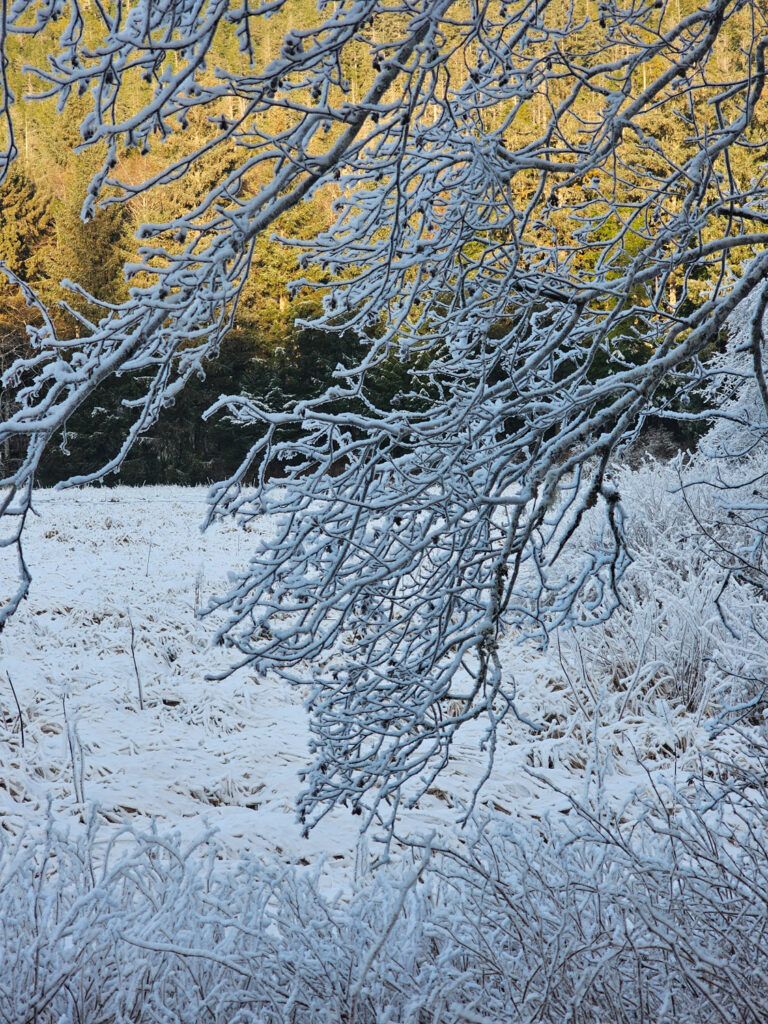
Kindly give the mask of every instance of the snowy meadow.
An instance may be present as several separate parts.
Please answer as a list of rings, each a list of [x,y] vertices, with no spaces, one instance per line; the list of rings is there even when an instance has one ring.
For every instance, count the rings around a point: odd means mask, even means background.
[[[358,818],[339,806],[305,837],[295,815],[299,773],[308,761],[305,692],[246,667],[217,679],[232,664],[232,652],[213,643],[218,613],[200,616],[210,596],[228,587],[228,570],[244,568],[254,541],[271,523],[259,520],[245,530],[225,521],[201,533],[205,491],[176,488],[97,488],[37,493],[26,545],[35,588],[2,636],[0,783],[3,837],[0,864],[1,1021],[78,1021],[762,1021],[766,1014],[768,764],[764,730],[765,609],[752,572],[729,573],[722,552],[734,553],[749,531],[737,511],[742,493],[697,484],[697,456],[621,470],[616,482],[631,514],[626,527],[633,558],[622,585],[622,605],[603,626],[559,630],[545,650],[508,634],[502,644],[503,671],[514,684],[516,703],[499,728],[491,773],[465,826],[460,823],[487,768],[489,744],[480,723],[462,732],[444,772],[415,808],[400,813],[392,846],[383,846],[374,826],[361,838]]]

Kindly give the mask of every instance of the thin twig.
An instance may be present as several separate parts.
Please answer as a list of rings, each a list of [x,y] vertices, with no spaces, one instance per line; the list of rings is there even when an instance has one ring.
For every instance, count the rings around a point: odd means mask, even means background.
[[[80,773],[78,773],[75,754],[75,747],[73,735],[73,729],[69,721],[66,704],[66,696],[62,695],[62,704],[73,776],[73,785],[76,803],[84,804],[83,774],[82,759],[83,761],[82,746],[77,736],[77,739],[79,748],[81,763]]]
[[[137,684],[140,710],[144,711],[143,690],[142,683],[137,663],[135,651],[135,631],[130,611],[129,609],[128,616],[130,626],[131,638],[130,648]]]
[[[20,727],[21,743],[23,749],[25,745],[24,727],[22,712],[21,708],[13,682],[9,672],[6,669],[6,674],[17,709],[18,713],[18,718]]]
[[[374,961],[380,952],[396,923],[403,909],[408,894],[421,878],[432,856],[431,844],[432,836],[425,845],[425,850],[420,864],[402,886],[400,896],[388,923],[379,940],[369,954],[357,980],[352,988],[350,995],[353,1002],[357,1000],[368,972]]]

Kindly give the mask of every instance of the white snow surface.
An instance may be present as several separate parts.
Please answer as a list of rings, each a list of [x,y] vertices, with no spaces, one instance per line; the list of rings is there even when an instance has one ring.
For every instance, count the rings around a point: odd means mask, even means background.
[[[245,531],[228,521],[201,532],[206,493],[205,488],[118,487],[38,492],[24,550],[34,578],[30,595],[0,637],[0,826],[11,833],[43,828],[49,801],[56,819],[78,829],[94,805],[107,823],[146,826],[152,820],[190,840],[212,826],[224,850],[279,859],[292,864],[317,864],[325,856],[329,872],[353,872],[366,846],[359,844],[359,819],[338,808],[303,839],[295,813],[299,771],[310,763],[304,693],[244,668],[217,682],[207,677],[230,667],[236,655],[211,643],[219,618],[195,615],[213,594],[226,590],[228,571],[245,566],[258,524]],[[697,710],[687,711],[650,672],[646,680],[630,664],[626,679],[646,693],[630,694],[628,684],[608,688],[606,678],[590,678],[590,664],[573,635],[563,634],[546,652],[505,642],[504,665],[518,693],[520,714],[544,727],[538,734],[510,715],[503,725],[493,773],[482,791],[476,811],[532,819],[570,813],[570,795],[580,799],[602,765],[601,783],[610,798],[620,804],[649,783],[648,770],[672,777],[710,742]],[[486,764],[480,723],[460,735],[450,766],[417,808],[402,817],[401,832],[448,839]],[[11,685],[20,702],[24,744]],[[139,707],[139,678],[145,707]]]

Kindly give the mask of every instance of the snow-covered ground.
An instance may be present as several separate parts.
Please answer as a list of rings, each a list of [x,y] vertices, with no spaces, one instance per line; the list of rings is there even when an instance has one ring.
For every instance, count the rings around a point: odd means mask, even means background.
[[[211,645],[217,617],[196,615],[211,595],[227,587],[227,572],[245,565],[254,535],[226,522],[200,532],[205,506],[205,489],[116,487],[38,493],[24,548],[34,579],[30,595],[0,638],[0,813],[5,831],[42,827],[49,800],[58,821],[82,822],[93,804],[107,823],[145,825],[152,819],[190,839],[211,825],[225,848],[307,865],[324,853],[330,866],[352,869],[358,855],[358,820],[340,808],[304,838],[294,816],[299,770],[309,762],[303,693],[243,668],[220,680],[208,678],[232,665],[233,652]],[[644,694],[637,668],[626,668],[639,692],[595,675],[575,637],[565,634],[544,654],[531,647],[504,646],[505,666],[516,686],[521,714],[541,727],[540,733],[510,716],[503,726],[494,770],[481,795],[477,811],[533,819],[569,812],[569,794],[581,799],[601,763],[605,790],[619,803],[647,784],[646,767],[671,775],[709,742],[698,709],[688,710],[657,682]],[[405,833],[449,834],[486,765],[480,725],[460,735],[450,768],[400,826]],[[11,682],[22,710],[23,739]]]
[[[678,467],[648,465],[619,479],[634,560],[622,585],[623,606],[602,627],[556,634],[546,652],[505,638],[501,650],[507,691],[515,690],[519,719],[510,714],[501,725],[495,767],[465,832],[455,824],[486,766],[480,724],[461,732],[448,767],[418,806],[398,820],[398,834],[432,837],[429,864],[423,846],[396,845],[391,868],[366,870],[380,852],[374,835],[358,838],[359,819],[338,808],[303,839],[294,812],[299,772],[310,760],[303,693],[245,669],[226,675],[233,652],[212,645],[218,617],[195,615],[245,561],[265,521],[240,530],[227,521],[201,534],[206,492],[175,488],[99,489],[37,494],[25,548],[34,579],[30,594],[0,639],[0,1024],[134,1021],[140,1024],[336,1024],[340,1021],[516,1024],[652,1020],[661,1024],[758,1023],[766,1018],[767,749],[764,743],[766,603],[738,547],[750,541],[755,503],[751,481],[743,514],[733,491],[724,515],[712,488],[679,489]],[[738,729],[718,728],[727,707],[740,720]],[[740,571],[723,586],[727,552]]]

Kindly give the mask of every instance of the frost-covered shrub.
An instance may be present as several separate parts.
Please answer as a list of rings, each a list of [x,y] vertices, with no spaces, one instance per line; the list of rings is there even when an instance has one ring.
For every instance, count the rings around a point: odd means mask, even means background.
[[[707,493],[681,489],[680,466],[647,462],[640,470],[624,473],[619,486],[628,511],[626,529],[633,560],[621,583],[621,605],[610,620],[577,639],[596,684],[621,692],[621,710],[639,711],[650,696],[661,696],[690,710],[702,708],[709,701],[714,683],[712,657],[729,639],[717,602],[722,586],[722,571],[707,549],[697,521],[711,521],[712,510],[707,505]],[[737,597],[750,599],[740,591]]]
[[[650,460],[635,471],[626,470],[619,478],[619,488],[626,511],[626,534],[633,560],[621,582],[621,604],[608,621],[571,639],[579,648],[580,661],[596,687],[620,692],[620,711],[636,711],[652,696],[662,696],[693,710],[708,700],[711,688],[710,658],[725,632],[715,601],[720,587],[720,570],[700,543],[696,523],[685,501],[696,503],[698,515],[709,516],[701,508],[704,494],[682,494],[679,463],[666,465]]]
[[[768,413],[755,374],[753,329],[758,308],[754,297],[740,304],[729,319],[729,340],[725,350],[709,360],[706,371],[712,425],[693,454],[662,463],[650,457],[640,466],[618,469],[615,481],[623,507],[626,539],[633,560],[619,583],[621,603],[608,621],[571,637],[574,665],[591,684],[592,692],[615,694],[618,714],[641,714],[648,701],[660,696],[675,706],[728,720],[762,721],[768,675],[768,563],[765,540],[768,529]]]
[[[575,807],[570,827],[547,825],[538,832],[512,824],[487,823],[451,849],[433,849],[429,864],[422,848],[402,873],[378,874],[344,896],[324,894],[315,876],[246,859],[228,864],[209,837],[188,848],[172,837],[127,831],[115,836],[95,826],[71,840],[51,826],[43,838],[3,842],[0,854],[0,1020],[6,1024],[219,1022],[229,1024],[423,1022],[530,1022],[698,1024],[768,1020],[768,799],[765,758],[758,751],[747,769],[716,765],[690,794],[660,793],[625,825],[599,808]]]
[[[768,579],[763,562],[764,527],[755,482],[762,474],[759,457],[749,457],[736,466],[724,462],[716,479],[703,473],[703,461],[695,457],[684,464],[682,458],[666,465],[650,460],[637,470],[625,470],[617,480],[626,511],[626,536],[633,560],[620,582],[621,604],[607,622],[569,637],[575,666],[588,675],[594,688],[618,694],[618,713],[640,713],[648,700],[659,696],[686,710],[743,717],[743,713],[761,711],[764,682],[768,674]]]

